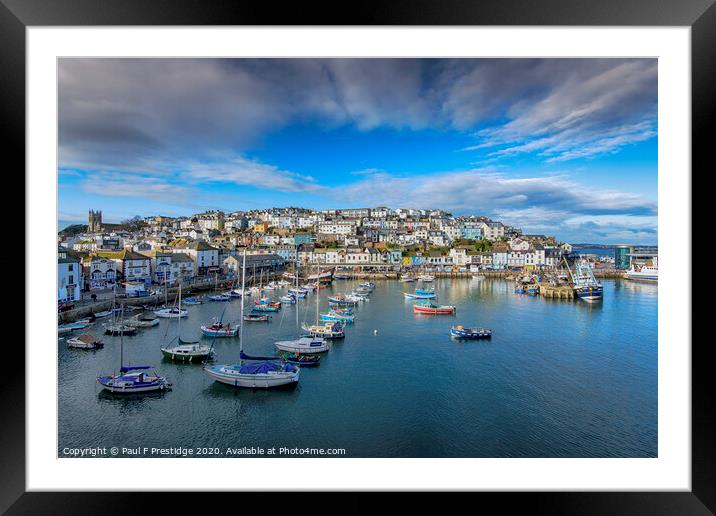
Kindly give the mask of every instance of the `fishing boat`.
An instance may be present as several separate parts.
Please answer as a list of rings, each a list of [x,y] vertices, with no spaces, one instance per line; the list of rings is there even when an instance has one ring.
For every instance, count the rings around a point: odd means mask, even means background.
[[[360,289],[361,288],[366,289],[370,291],[372,291],[374,290],[376,285],[374,283],[370,282],[363,282],[359,284]]]
[[[517,294],[524,294],[526,291],[523,285],[522,284],[518,284],[515,288],[514,292]]]
[[[412,275],[402,275],[399,281],[405,283],[410,282],[414,282],[418,279],[414,276]]]
[[[270,316],[264,314],[264,315],[256,313],[250,313],[243,316],[243,320],[251,322],[251,321],[258,322],[269,322],[270,318]]]
[[[603,286],[596,280],[591,266],[588,261],[581,258],[576,263],[574,272],[568,267],[575,293],[578,298],[588,302],[593,302],[603,300]]]
[[[273,307],[279,309],[281,308],[281,302],[279,301],[271,301],[270,299],[266,298],[261,298],[261,299],[254,302],[255,306],[268,306]]]
[[[276,348],[281,351],[304,354],[310,354],[321,353],[329,350],[330,344],[325,339],[317,337],[300,337],[300,338],[293,340],[275,342]]]
[[[112,310],[107,310],[105,311],[101,311],[93,314],[95,318],[103,318],[112,315]]]
[[[434,276],[427,274],[423,274],[419,276],[418,279],[423,282],[433,282],[435,278]]]
[[[320,365],[320,361],[323,355],[313,354],[308,354],[294,353],[285,351],[280,354],[284,361],[292,364],[299,365],[302,367],[312,367]]]
[[[253,306],[252,310],[256,312],[277,312],[279,311],[279,307],[271,305],[265,304],[257,304]]]
[[[342,305],[356,305],[358,302],[354,295],[350,300],[348,297],[340,293],[333,296],[329,296],[328,299],[329,303],[333,304]]]
[[[279,298],[282,303],[295,304],[296,300],[295,296],[288,294],[289,295],[284,295]]]
[[[157,317],[164,318],[179,318],[188,317],[188,310],[175,307],[169,307],[158,310],[154,311]]]
[[[171,388],[171,384],[167,381],[166,377],[162,377],[154,372],[146,372],[153,369],[150,365],[125,366],[123,359],[123,342],[122,333],[120,333],[120,367],[119,374],[97,376],[97,381],[104,389],[112,393],[125,394],[161,391],[167,390]]]
[[[329,301],[330,306],[353,306],[363,302],[369,301],[370,300],[369,296],[358,296],[351,294],[346,294],[345,299],[346,303],[340,304],[336,304]]]
[[[417,289],[414,293],[404,293],[405,299],[435,299],[437,296],[434,291],[429,291]]]
[[[274,388],[294,384],[299,381],[300,373],[300,368],[293,364],[280,362],[280,357],[251,357],[243,353],[244,338],[240,334],[240,358],[239,363],[231,365],[225,364],[220,365],[204,366],[204,371],[217,382],[236,387],[253,388]],[[246,254],[244,250],[242,268],[242,291],[245,284],[245,274]],[[241,306],[241,315],[243,320],[244,302],[242,297]],[[240,326],[242,332],[243,325]]]
[[[492,330],[484,328],[467,328],[461,325],[456,325],[451,328],[450,332],[451,336],[456,338],[463,339],[487,339],[491,338],[492,334]]]
[[[307,296],[308,292],[307,290],[300,288],[295,289],[291,288],[292,289],[288,289],[288,293],[291,295],[295,296],[297,298],[304,298]]]
[[[354,315],[341,314],[333,311],[329,311],[328,313],[324,313],[320,314],[320,319],[323,321],[338,321],[348,323],[354,323]]]
[[[201,299],[192,297],[188,297],[183,300],[183,303],[190,306],[195,305],[200,305],[204,303]]]
[[[345,333],[343,330],[343,325],[339,322],[328,322],[324,324],[309,325],[303,324],[302,329],[309,337],[319,337],[325,339],[340,339],[345,337]]]
[[[68,348],[87,349],[98,349],[104,346],[103,342],[96,337],[90,334],[82,334],[76,337],[67,339],[67,344]]]
[[[654,257],[651,263],[647,263],[643,265],[637,265],[631,264],[630,268],[626,273],[626,278],[631,280],[653,282],[658,282],[658,264],[657,257]]]
[[[195,362],[204,361],[210,358],[213,354],[213,347],[206,344],[202,344],[197,341],[186,341],[181,339],[181,318],[177,318],[177,328],[176,339],[178,344],[174,346],[166,345],[161,347],[160,350],[165,357],[175,361],[190,362]],[[180,283],[178,297],[179,309],[181,309],[181,285]]]
[[[371,292],[367,290],[359,289],[353,289],[351,293],[351,295],[359,297],[365,298],[369,296]]]
[[[231,323],[223,323],[218,318],[214,318],[213,323],[208,325],[202,325],[201,330],[204,335],[211,337],[234,337],[238,334],[240,325],[231,326]]]
[[[331,307],[331,312],[339,314],[348,315],[353,315],[353,309],[350,307]]]
[[[448,315],[456,313],[456,307],[447,305],[438,305],[432,302],[428,301],[429,302],[420,303],[413,306],[414,313],[434,315]]]

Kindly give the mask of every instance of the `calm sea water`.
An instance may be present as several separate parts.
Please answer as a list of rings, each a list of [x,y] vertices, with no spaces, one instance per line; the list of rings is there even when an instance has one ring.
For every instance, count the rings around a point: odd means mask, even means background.
[[[347,457],[654,457],[657,453],[657,286],[618,280],[604,280],[605,300],[597,304],[514,295],[512,284],[503,280],[444,279],[434,282],[441,303],[457,305],[456,316],[421,316],[412,314],[412,304],[401,295],[416,285],[380,280],[370,300],[356,308],[356,323],[348,326],[345,341],[337,341],[318,367],[302,369],[299,384],[291,390],[271,391],[238,389],[213,382],[198,365],[172,363],[161,358],[159,348],[165,335],[175,335],[176,320],[163,320],[159,326],[124,339],[125,362],[152,364],[175,385],[172,391],[151,397],[128,399],[102,393],[95,381],[96,374],[116,371],[119,364],[119,337],[104,336],[105,348],[94,352],[66,348],[63,340],[59,344],[59,454],[64,447],[119,446],[173,447],[280,447],[345,448]],[[271,323],[247,323],[244,333],[244,350],[250,354],[273,354],[275,340],[297,337],[301,322],[316,320],[314,295],[275,314]],[[191,315],[181,323],[183,338],[200,337],[199,326],[226,308],[226,302],[188,307]],[[459,343],[449,338],[450,325],[459,323],[493,328],[493,340]],[[217,363],[234,363],[239,357],[239,339],[216,339]],[[327,309],[327,293],[348,291],[358,282],[336,281],[332,288],[321,292],[321,312]],[[229,302],[225,318],[238,319],[239,301]]]

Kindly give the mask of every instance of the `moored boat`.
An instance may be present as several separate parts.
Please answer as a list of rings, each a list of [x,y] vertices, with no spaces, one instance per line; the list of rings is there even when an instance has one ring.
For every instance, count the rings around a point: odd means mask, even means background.
[[[251,322],[251,321],[258,322],[269,322],[270,318],[270,316],[263,314],[251,313],[243,315],[243,320]]]
[[[328,313],[324,313],[320,314],[320,319],[323,321],[339,321],[347,323],[354,323],[354,316],[352,315],[339,313],[334,311],[329,311]]]
[[[626,278],[631,280],[651,282],[658,282],[658,262],[657,257],[654,257],[651,263],[647,263],[643,265],[631,265],[629,270],[625,274]]]
[[[413,306],[414,313],[434,315],[448,315],[456,313],[456,307],[448,305],[438,305],[429,301],[424,303],[420,303]]]
[[[187,305],[200,305],[204,303],[201,299],[192,297],[188,297],[183,300],[183,303]]]
[[[170,307],[154,311],[157,317],[166,318],[173,318],[188,317],[188,310],[175,307]]]
[[[284,351],[280,355],[286,362],[304,367],[312,367],[320,365],[320,361],[323,356],[316,354],[305,354],[288,352]]]
[[[125,324],[112,324],[105,326],[105,334],[114,336],[129,335],[136,335],[137,331],[137,328],[129,326]]]
[[[98,349],[104,346],[103,342],[96,337],[90,334],[82,334],[78,336],[73,338],[69,338],[66,340],[68,348],[87,349]]]
[[[213,349],[209,345],[196,342],[186,343],[180,339],[179,344],[172,347],[164,347],[160,348],[163,355],[171,360],[187,362],[198,362],[203,361],[209,358],[213,355]]]
[[[308,337],[300,337],[299,339],[275,342],[275,345],[278,350],[296,353],[309,354],[321,353],[329,350],[330,345],[324,338]]]
[[[226,302],[231,300],[231,296],[227,294],[216,294],[207,296],[207,300],[214,302]]]
[[[438,296],[433,292],[428,292],[420,293],[418,293],[417,289],[415,293],[404,293],[405,298],[408,299],[434,299]]]
[[[339,322],[328,322],[323,325],[318,324],[314,325],[309,325],[303,324],[302,329],[309,337],[319,337],[325,339],[339,339],[345,337],[345,333],[343,330],[343,325]]]
[[[239,329],[239,325],[233,326],[229,323],[223,323],[215,318],[213,323],[208,325],[202,325],[201,330],[204,335],[211,337],[235,337],[238,333]]]
[[[101,318],[106,317],[112,315],[112,310],[108,310],[104,311],[101,311],[93,314],[95,318]]]
[[[492,330],[484,328],[467,328],[462,325],[456,325],[451,328],[450,333],[452,337],[463,339],[487,339],[491,338],[492,334]]]

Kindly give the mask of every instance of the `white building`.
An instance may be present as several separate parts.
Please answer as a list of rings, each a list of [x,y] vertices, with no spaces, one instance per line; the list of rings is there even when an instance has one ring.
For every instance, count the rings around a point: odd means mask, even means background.
[[[81,299],[81,286],[83,282],[81,261],[76,255],[62,248],[58,248],[58,301],[77,301]]]

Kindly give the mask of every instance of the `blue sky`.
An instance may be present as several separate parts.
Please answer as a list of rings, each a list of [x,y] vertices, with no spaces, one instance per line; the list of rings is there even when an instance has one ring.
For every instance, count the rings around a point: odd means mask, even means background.
[[[187,215],[209,209],[242,210],[280,206],[300,206],[314,209],[374,206],[440,208],[456,214],[483,214],[533,233],[553,234],[564,241],[657,243],[657,61],[652,59],[61,59],[59,67],[59,225],[85,221],[88,209],[102,209],[105,221],[114,222],[136,215]]]

